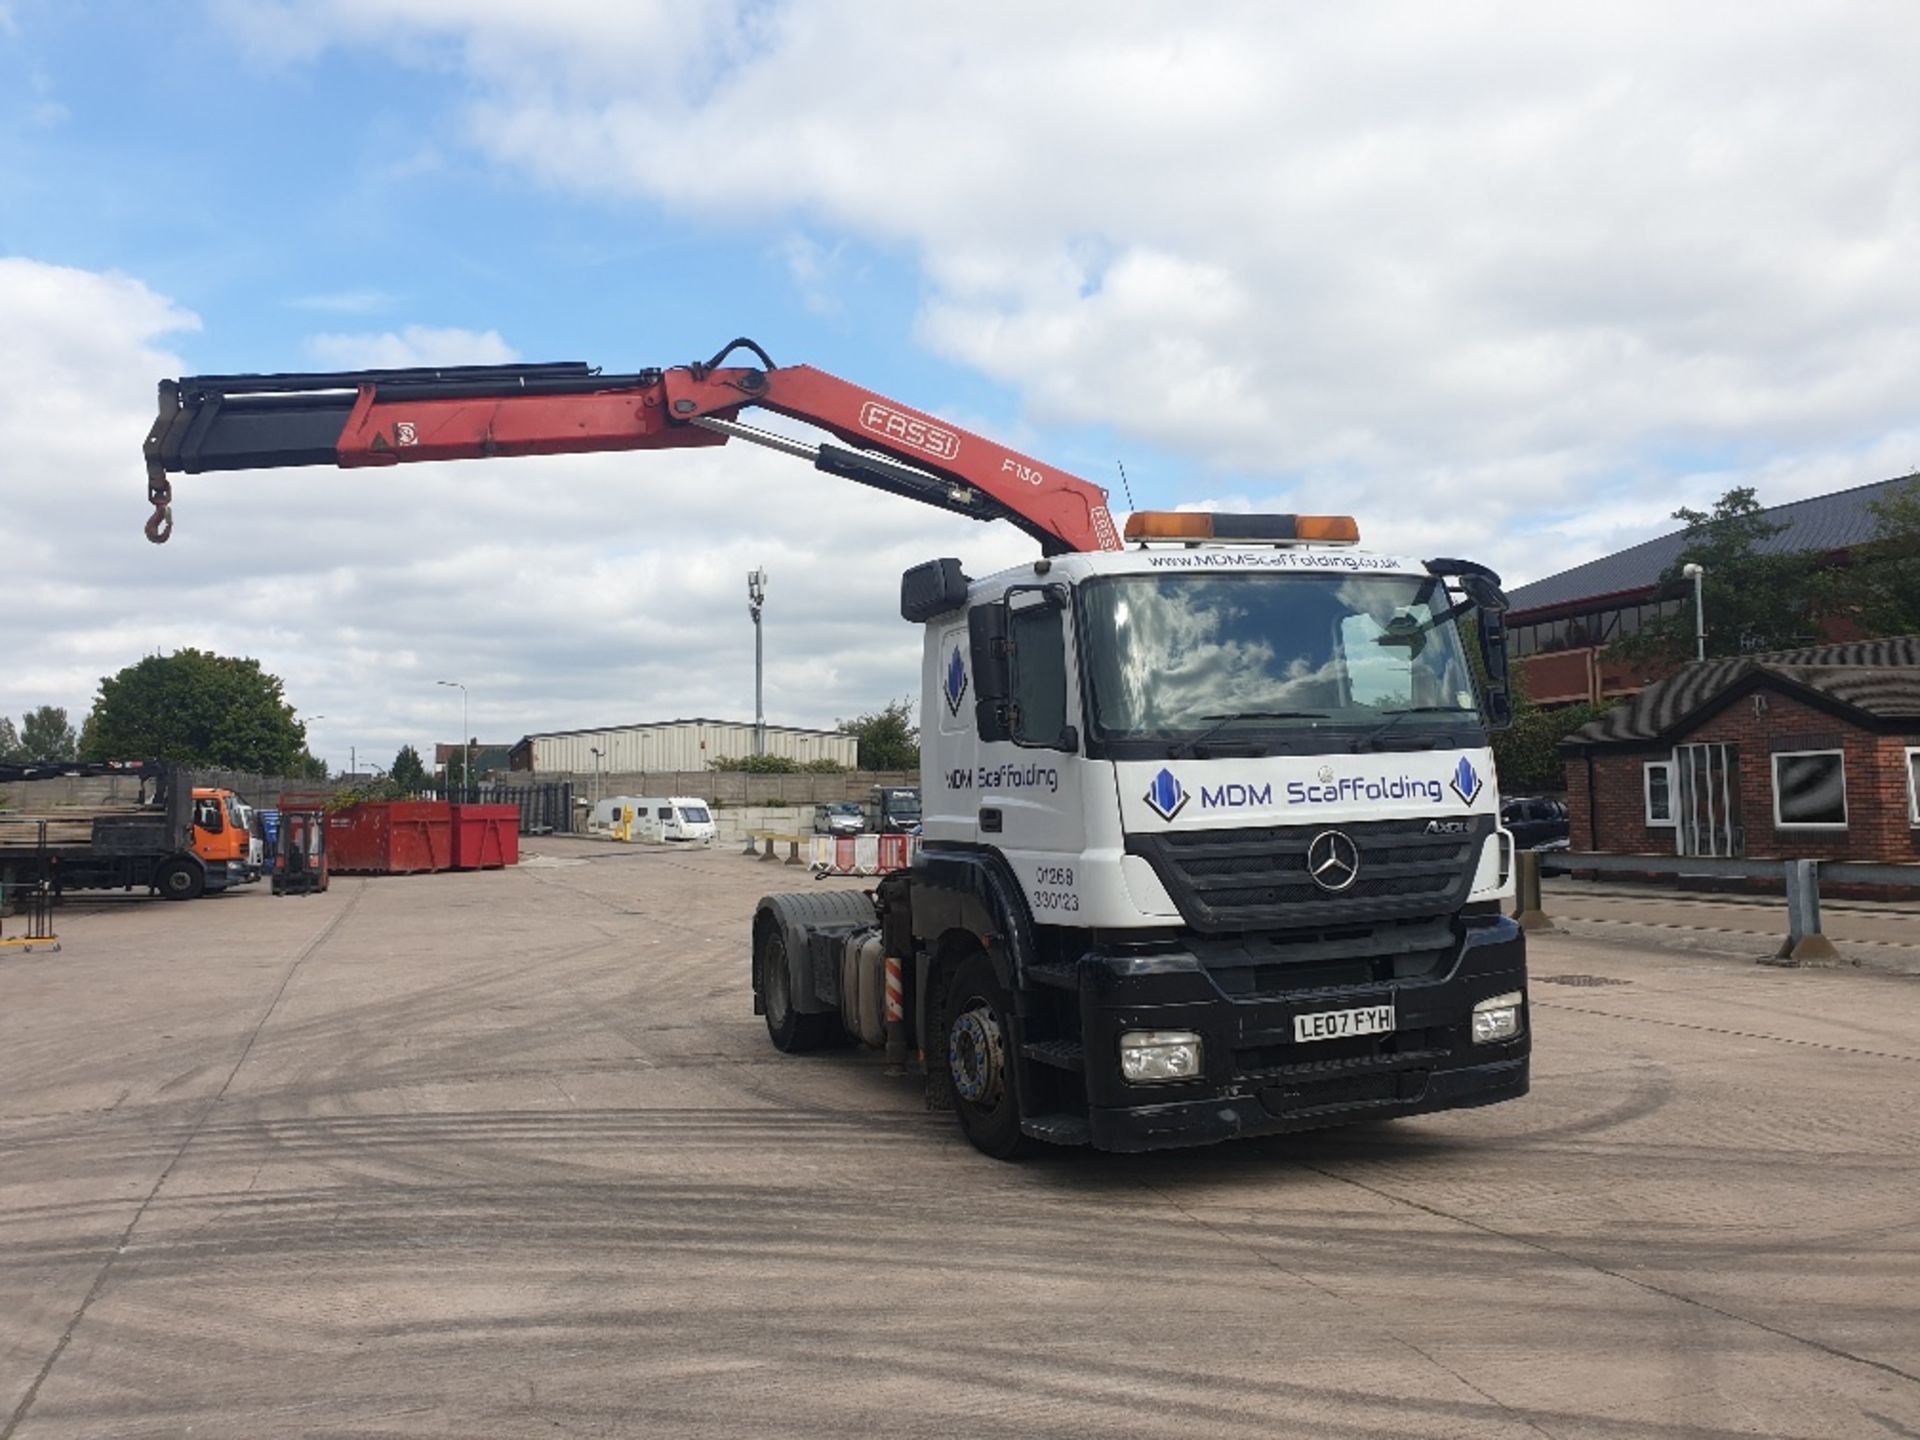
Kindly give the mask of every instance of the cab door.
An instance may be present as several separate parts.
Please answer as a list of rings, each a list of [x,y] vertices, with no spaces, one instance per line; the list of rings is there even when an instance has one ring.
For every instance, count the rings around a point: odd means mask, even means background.
[[[998,617],[989,616],[980,627],[987,632],[1004,627],[1004,642],[996,647],[990,633],[976,650],[978,668],[987,669],[978,747],[976,823],[979,843],[999,849],[1026,892],[1039,920],[1070,921],[1078,903],[1076,876],[1088,841],[1082,800],[1079,727],[1080,702],[1070,604],[1066,586],[1018,586],[1008,591]],[[995,653],[1005,657],[999,666],[991,662]]]
[[[221,798],[216,792],[195,791],[193,803],[193,851],[205,862],[221,862],[229,858],[226,813]]]

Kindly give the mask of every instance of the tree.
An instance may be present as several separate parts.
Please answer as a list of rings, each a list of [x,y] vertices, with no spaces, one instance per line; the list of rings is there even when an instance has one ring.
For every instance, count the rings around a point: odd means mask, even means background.
[[[710,768],[717,771],[756,774],[795,774],[801,772],[801,765],[790,757],[771,755],[755,755],[740,757],[719,757],[710,761]]]
[[[424,788],[428,782],[428,776],[420,755],[410,744],[404,744],[398,752],[391,767],[390,775],[393,782],[408,791]]]
[[[72,759],[76,757],[77,743],[74,729],[68,722],[65,707],[43,705],[23,715],[18,740],[30,759]]]
[[[1513,717],[1511,726],[1491,738],[1501,792],[1509,796],[1532,792],[1559,792],[1565,788],[1564,761],[1556,749],[1561,740],[1610,708],[1583,703],[1549,709],[1536,705],[1527,690],[1524,664],[1514,664],[1509,667],[1508,688]],[[1476,671],[1484,685],[1486,677],[1478,655],[1477,636],[1471,623],[1462,627]]]
[[[1686,600],[1677,613],[1643,624],[1637,633],[1615,642],[1610,653],[1629,660],[1676,665],[1695,657],[1695,628],[1692,581],[1682,573],[1689,562],[1703,566],[1707,656],[1718,658],[1809,643],[1818,635],[1818,602],[1823,588],[1816,580],[1818,557],[1804,553],[1768,554],[1760,547],[1787,527],[1766,519],[1751,487],[1734,487],[1721,496],[1708,513],[1681,507],[1672,516],[1688,523],[1680,553],[1660,576],[1660,596]]]
[[[1509,795],[1543,791],[1560,793],[1565,787],[1564,758],[1556,748],[1568,735],[1605,713],[1609,706],[1581,703],[1548,709],[1527,702],[1523,709],[1517,706],[1512,727],[1494,737],[1493,746],[1502,794]]]
[[[857,765],[865,770],[917,770],[920,764],[919,731],[913,721],[911,700],[903,699],[888,704],[877,712],[836,722],[841,733],[857,737]]]
[[[309,767],[305,730],[285,700],[280,678],[264,672],[257,660],[227,657],[190,648],[167,655],[151,655],[111,676],[103,678],[83,735],[83,755],[89,759],[152,758],[190,765],[213,766],[283,775]]]
[[[12,720],[6,717],[0,716],[0,761],[19,761],[35,757],[29,756],[21,742]]]
[[[1834,609],[1850,618],[1868,638],[1920,632],[1920,474],[1869,506],[1877,521],[1873,540],[1852,548],[1848,565],[1825,572],[1827,598]]]

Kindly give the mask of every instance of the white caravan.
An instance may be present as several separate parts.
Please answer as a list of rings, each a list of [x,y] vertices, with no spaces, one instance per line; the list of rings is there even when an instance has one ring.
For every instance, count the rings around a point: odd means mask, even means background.
[[[716,837],[716,826],[707,802],[699,797],[669,796],[665,797],[642,797],[633,802],[638,808],[638,816],[634,822],[635,838],[659,842],[712,844]]]

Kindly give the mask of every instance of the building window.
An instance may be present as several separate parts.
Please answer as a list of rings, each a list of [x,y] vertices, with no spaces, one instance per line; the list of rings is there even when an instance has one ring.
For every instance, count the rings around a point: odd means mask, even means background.
[[[1646,824],[1651,827],[1672,827],[1675,823],[1672,804],[1672,761],[1657,761],[1644,764],[1644,789]]]
[[[1846,828],[1847,821],[1843,751],[1837,750],[1776,753],[1773,758],[1774,823],[1777,828]]]
[[[1906,757],[1909,786],[1910,823],[1914,826],[1920,827],[1920,747],[1909,747],[1906,751]]]

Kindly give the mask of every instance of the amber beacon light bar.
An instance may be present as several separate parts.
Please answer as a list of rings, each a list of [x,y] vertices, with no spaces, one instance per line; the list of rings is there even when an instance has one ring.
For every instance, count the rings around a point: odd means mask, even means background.
[[[1179,542],[1183,543],[1220,542],[1280,544],[1357,544],[1360,538],[1356,521],[1349,516],[1220,513],[1193,511],[1143,511],[1130,514],[1125,526],[1125,539],[1132,542]]]

